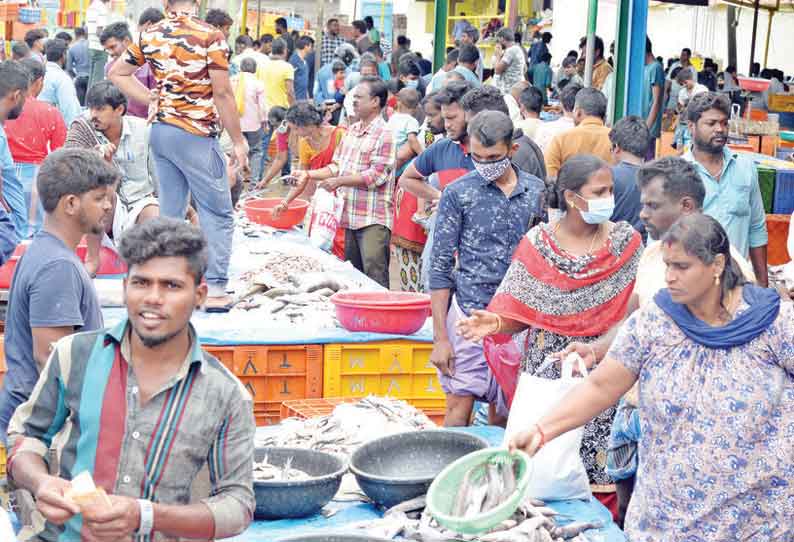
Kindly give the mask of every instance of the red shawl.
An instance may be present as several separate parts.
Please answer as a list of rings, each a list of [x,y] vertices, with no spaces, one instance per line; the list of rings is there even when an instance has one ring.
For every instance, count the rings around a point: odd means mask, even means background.
[[[488,309],[506,318],[518,321],[532,327],[571,337],[590,337],[604,334],[624,317],[633,288],[642,245],[640,235],[624,222],[615,225],[605,246],[593,254],[591,261],[571,257],[559,248],[547,224],[532,229],[522,241],[514,254],[512,263]]]

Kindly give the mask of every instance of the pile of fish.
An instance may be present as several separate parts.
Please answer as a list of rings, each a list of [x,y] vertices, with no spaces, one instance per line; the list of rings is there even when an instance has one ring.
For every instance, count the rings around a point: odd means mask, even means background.
[[[330,415],[303,420],[292,418],[281,421],[281,430],[256,442],[257,447],[290,447],[305,448],[348,456],[360,445],[371,440],[396,433],[423,429],[436,428],[435,424],[423,413],[403,401],[386,397],[368,396],[354,403],[344,403],[336,406]]]
[[[497,455],[472,468],[465,474],[457,493],[451,515],[455,517],[469,517],[490,511],[505,502],[513,493],[516,489],[517,471],[518,463],[508,455]]]
[[[264,260],[260,268],[244,274],[242,278],[254,277],[265,271],[278,282],[284,284],[288,283],[292,277],[307,273],[316,273],[324,270],[319,260],[307,254],[294,254],[278,251],[269,251],[262,256]]]
[[[383,518],[362,522],[348,526],[353,529],[366,531],[370,535],[388,539],[401,538],[423,542],[468,542],[472,541],[489,542],[594,542],[600,538],[588,538],[586,531],[603,528],[603,524],[599,522],[570,522],[561,525],[558,521],[567,519],[541,502],[530,498],[520,505],[514,515],[489,531],[476,536],[457,533],[441,527],[424,507],[426,501],[421,497],[398,505],[386,511]]]
[[[292,457],[288,458],[283,466],[272,465],[268,461],[267,454],[261,462],[254,462],[253,477],[255,481],[299,481],[311,478],[307,473],[298,469],[292,468]]]

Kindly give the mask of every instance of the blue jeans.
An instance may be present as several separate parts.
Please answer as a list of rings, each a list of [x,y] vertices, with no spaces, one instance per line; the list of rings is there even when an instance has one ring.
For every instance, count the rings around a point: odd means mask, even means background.
[[[208,264],[206,278],[210,297],[225,295],[228,278],[228,269],[234,227],[233,210],[225,163],[217,138],[199,136],[159,121],[152,126],[150,139],[152,152],[160,188],[159,199],[161,215],[184,219],[188,205],[188,199],[191,194],[196,204],[201,227],[208,240]]]
[[[41,229],[43,222],[44,211],[37,194],[37,190],[34,192],[36,181],[37,173],[40,166],[36,164],[15,163],[17,176],[22,185],[27,212],[28,226],[27,232],[19,232],[20,238],[24,239],[33,237]]]

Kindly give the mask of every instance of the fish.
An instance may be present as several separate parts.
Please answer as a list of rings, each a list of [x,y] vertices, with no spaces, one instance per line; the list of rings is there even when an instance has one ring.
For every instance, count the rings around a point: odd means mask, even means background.
[[[425,509],[427,502],[426,495],[422,495],[395,505],[384,512],[384,517],[397,513],[406,513]]]
[[[329,415],[303,419],[290,418],[282,421],[281,430],[263,437],[256,438],[256,447],[293,447],[327,452],[349,457],[357,447],[370,440],[391,434],[408,431],[437,428],[435,424],[421,411],[401,400],[385,397],[368,396],[356,402],[338,404]]]
[[[261,462],[254,462],[253,473],[254,480],[259,481],[294,481],[307,480],[311,478],[309,474],[299,469],[291,468],[293,457],[288,457],[283,466],[274,465],[269,463],[267,454]]]
[[[600,529],[603,527],[603,523],[599,521],[593,522],[576,522],[568,524],[564,526],[559,526],[554,528],[551,533],[554,538],[562,538],[566,540],[575,538],[585,531],[592,529]]]
[[[504,503],[515,492],[516,486],[513,468],[516,462],[511,457],[505,458],[501,454],[497,454],[466,472],[456,495],[452,511],[452,515],[456,517],[470,517],[493,509]]]

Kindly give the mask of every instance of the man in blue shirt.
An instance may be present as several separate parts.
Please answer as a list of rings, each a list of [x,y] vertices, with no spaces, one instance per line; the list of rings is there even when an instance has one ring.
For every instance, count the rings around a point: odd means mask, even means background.
[[[37,186],[45,214],[44,228],[36,235],[17,266],[11,287],[6,318],[5,352],[8,370],[0,396],[0,440],[5,442],[8,424],[17,406],[27,400],[49,356],[52,343],[77,331],[97,330],[102,327],[101,309],[92,281],[74,250],[85,234],[101,235],[111,217],[113,195],[120,176],[116,168],[104,160],[97,152],[83,149],[59,149],[45,158],[37,177]]]
[[[88,45],[85,28],[81,27],[77,27],[74,31],[75,37],[75,41],[68,49],[66,65],[66,71],[74,77],[89,76],[89,63]]]
[[[447,397],[445,426],[468,426],[474,401],[479,400],[490,403],[489,422],[495,424],[505,421],[507,410],[504,399],[488,367],[481,344],[467,341],[456,331],[456,323],[470,315],[472,311],[486,308],[508,268],[515,249],[526,232],[544,217],[544,184],[540,179],[522,172],[511,163],[511,156],[519,146],[513,142],[513,124],[506,114],[496,111],[482,111],[469,121],[468,127],[471,157],[475,170],[462,177],[445,189],[440,199],[431,264],[430,283],[433,310],[434,348],[430,359],[440,372],[439,379]]]
[[[613,191],[615,206],[611,219],[612,222],[626,221],[630,224],[644,237],[645,229],[639,215],[642,207],[640,190],[637,181],[637,173],[643,164],[650,140],[650,133],[643,119],[637,116],[628,116],[621,119],[614,125],[609,134],[615,164],[612,168],[613,180]]]
[[[67,47],[65,41],[57,38],[48,41],[45,47],[45,54],[47,59],[45,76],[42,90],[38,99],[53,105],[61,112],[66,126],[70,126],[73,121],[81,114],[81,108],[77,96],[74,83],[67,73],[63,69],[65,62]]]
[[[28,93],[30,82],[30,76],[28,71],[21,63],[14,61],[0,62],[0,180],[0,197],[9,211],[11,220],[14,226],[15,232],[14,246],[27,230],[28,224],[28,209],[26,203],[23,186],[17,174],[17,169],[10,151],[7,137],[3,125],[8,120],[16,119],[21,115]]]
[[[642,113],[652,138],[645,156],[647,160],[655,159],[656,140],[661,137],[661,126],[663,114],[663,106],[665,82],[664,72],[662,66],[653,55],[651,41],[646,36],[646,56],[644,72],[644,83],[642,89]]]
[[[306,60],[307,56],[314,50],[314,40],[310,37],[306,36],[302,36],[295,42],[295,49],[290,58],[289,62],[294,68],[293,84],[294,88],[295,100],[300,101],[309,99],[309,69]]]
[[[745,257],[749,256],[758,284],[764,287],[768,285],[767,254],[768,235],[766,225],[766,217],[761,196],[755,164],[748,158],[735,153],[727,148],[728,122],[731,111],[731,102],[726,95],[705,91],[692,97],[686,111],[687,126],[692,136],[693,148],[682,157],[693,163],[700,174],[706,189],[704,212],[719,221],[727,233],[731,244]]]
[[[464,44],[459,48],[458,64],[453,71],[460,73],[464,77],[466,81],[472,84],[475,88],[479,88],[482,84],[479,78],[476,74],[477,69],[477,65],[480,60],[480,53],[476,46],[472,44]]]

